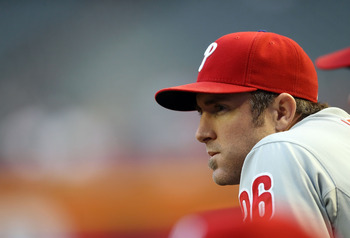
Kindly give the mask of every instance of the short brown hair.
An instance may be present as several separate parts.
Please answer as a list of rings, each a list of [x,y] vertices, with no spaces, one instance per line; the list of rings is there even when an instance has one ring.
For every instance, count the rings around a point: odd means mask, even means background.
[[[266,108],[273,103],[274,99],[280,94],[261,90],[256,90],[258,91],[251,92],[252,97],[251,98],[251,109],[253,120],[254,125],[258,127],[263,125],[264,121],[261,115],[262,115]],[[303,99],[299,98],[294,98],[296,102],[296,114],[300,115],[299,121],[305,118],[310,115],[320,111],[323,109],[328,107],[328,103],[323,103],[317,102],[315,103],[308,100]]]

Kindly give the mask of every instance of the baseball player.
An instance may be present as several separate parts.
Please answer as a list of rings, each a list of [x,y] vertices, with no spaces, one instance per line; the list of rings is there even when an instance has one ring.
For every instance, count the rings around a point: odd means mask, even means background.
[[[196,136],[198,141],[204,143],[209,157],[209,166],[213,171],[213,180],[220,185],[240,184],[239,199],[244,221],[274,220],[274,217],[287,216],[305,230],[313,233],[315,237],[350,237],[350,180],[348,176],[350,169],[350,115],[343,110],[318,102],[318,83],[315,67],[305,51],[294,41],[282,35],[262,31],[260,32],[238,32],[222,36],[214,42],[205,50],[203,59],[200,65],[197,81],[189,84],[162,89],[156,93],[155,98],[160,105],[168,109],[182,111],[199,111],[200,118]]]

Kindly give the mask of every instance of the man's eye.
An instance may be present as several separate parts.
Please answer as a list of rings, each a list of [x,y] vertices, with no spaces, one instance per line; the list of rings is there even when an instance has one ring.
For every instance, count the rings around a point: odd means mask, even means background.
[[[221,105],[215,105],[215,110],[217,111],[221,111],[225,109],[225,107]]]
[[[226,107],[222,105],[215,105],[215,111],[218,112],[222,111],[226,109]]]

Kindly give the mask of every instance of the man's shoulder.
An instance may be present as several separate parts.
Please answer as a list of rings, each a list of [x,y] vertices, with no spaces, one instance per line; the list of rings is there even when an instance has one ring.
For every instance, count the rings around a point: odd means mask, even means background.
[[[333,108],[326,108],[319,112],[309,116],[296,124],[289,130],[287,131],[275,133],[267,136],[257,143],[254,147],[254,149],[268,144],[275,143],[289,143],[298,147],[308,148],[313,147],[318,145],[322,146],[325,142],[326,144],[325,138],[329,138],[340,139],[343,137],[350,139],[348,135],[348,131],[350,131],[350,115],[342,109],[331,107]]]

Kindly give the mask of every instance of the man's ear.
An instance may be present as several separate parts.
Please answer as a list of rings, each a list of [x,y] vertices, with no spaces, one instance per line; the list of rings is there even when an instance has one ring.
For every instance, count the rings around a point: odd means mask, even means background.
[[[285,131],[287,130],[295,124],[297,120],[296,115],[296,102],[294,98],[294,97],[287,93],[282,93],[276,97],[273,106],[274,113],[275,129],[278,132]]]

